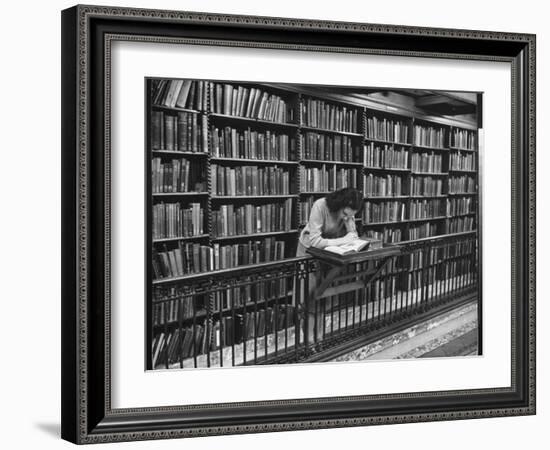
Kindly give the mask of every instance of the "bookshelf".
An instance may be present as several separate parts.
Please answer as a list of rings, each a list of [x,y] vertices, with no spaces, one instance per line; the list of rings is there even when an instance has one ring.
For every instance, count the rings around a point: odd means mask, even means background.
[[[248,300],[237,304],[234,297],[199,296],[192,314],[177,291],[178,284],[202,274],[269,263],[294,257],[298,238],[315,200],[337,189],[353,185],[364,194],[364,209],[356,221],[359,232],[388,243],[421,241],[436,236],[475,233],[478,203],[478,153],[477,130],[472,126],[406,111],[392,112],[341,94],[283,85],[219,81],[150,79],[148,83],[150,128],[147,146],[150,169],[150,261],[150,295],[155,318],[151,333],[154,353],[161,347],[169,327],[179,328],[183,342],[190,332],[201,351],[218,350],[225,345],[233,345],[234,330],[262,322],[264,333],[277,331],[292,314],[292,294],[282,285],[274,294],[253,299],[250,293],[243,294]]]

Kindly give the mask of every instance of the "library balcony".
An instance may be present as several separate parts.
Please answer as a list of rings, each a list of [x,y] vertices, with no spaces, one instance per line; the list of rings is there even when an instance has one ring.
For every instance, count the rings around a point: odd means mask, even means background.
[[[392,336],[414,329],[431,327],[441,314],[451,314],[448,324],[469,316],[477,305],[478,291],[478,252],[476,231],[433,237],[395,244],[386,244],[379,257],[351,263],[336,269],[315,256],[303,257],[194,275],[179,280],[167,279],[155,284],[151,338],[152,367],[158,369],[209,367],[357,360],[369,352],[369,345],[386,341],[381,358],[395,357],[391,350]],[[416,357],[409,349],[408,357]],[[439,355],[433,349],[431,355]]]

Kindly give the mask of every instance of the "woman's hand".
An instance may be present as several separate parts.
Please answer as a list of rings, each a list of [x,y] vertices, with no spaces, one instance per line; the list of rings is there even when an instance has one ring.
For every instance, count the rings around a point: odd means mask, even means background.
[[[357,233],[355,232],[348,232],[347,234],[342,237],[333,239],[327,239],[328,245],[326,246],[338,246],[350,243],[357,239],[358,237]],[[319,248],[323,248],[325,247],[321,247]]]
[[[342,238],[344,242],[342,243],[348,243],[352,242],[358,238],[358,236],[356,232],[349,232]]]

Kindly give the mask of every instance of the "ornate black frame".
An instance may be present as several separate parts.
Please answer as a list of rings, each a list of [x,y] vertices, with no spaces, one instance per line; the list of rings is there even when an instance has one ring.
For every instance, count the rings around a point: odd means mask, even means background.
[[[90,6],[76,6],[62,12],[62,410],[62,437],[78,444],[106,442],[396,423],[535,414],[535,35],[522,34],[244,16]],[[110,393],[110,165],[110,43],[114,40],[205,44],[268,48],[501,61],[512,63],[512,386],[503,388],[310,399],[116,410],[111,408]]]

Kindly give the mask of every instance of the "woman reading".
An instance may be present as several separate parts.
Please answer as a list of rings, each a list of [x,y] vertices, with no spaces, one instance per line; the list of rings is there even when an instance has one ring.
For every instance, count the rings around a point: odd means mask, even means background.
[[[296,256],[307,256],[306,248],[313,247],[322,249],[329,246],[339,246],[352,242],[358,238],[355,220],[355,215],[361,210],[363,203],[363,196],[359,190],[352,188],[344,188],[333,192],[324,197],[319,199],[314,202],[307,222],[300,235],[298,243]],[[317,338],[322,335],[322,318],[320,305],[316,305],[309,301],[306,309],[309,316],[308,335],[310,343],[315,339],[314,334],[315,322],[317,330]],[[309,286],[306,301],[312,298],[312,295],[323,274],[318,272],[309,274]]]

